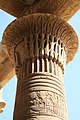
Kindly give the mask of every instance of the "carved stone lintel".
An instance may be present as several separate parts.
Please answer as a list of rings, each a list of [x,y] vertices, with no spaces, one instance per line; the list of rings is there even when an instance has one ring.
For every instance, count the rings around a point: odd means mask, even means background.
[[[46,13],[53,14],[57,16],[66,21],[67,21],[79,10],[80,6],[80,1],[79,0],[73,1],[75,0],[67,0],[69,1],[65,0],[56,0],[58,1],[54,0],[55,1],[51,0],[43,0],[45,1],[41,0],[36,0],[35,4],[34,4],[30,6],[22,12],[20,16],[31,14],[38,13]]]
[[[8,0],[4,0],[4,3],[3,0],[0,0],[0,9],[4,10],[5,11],[14,16],[20,18],[18,17],[25,15],[25,14],[29,15],[27,14],[38,13],[47,13],[54,14],[58,16],[67,21],[80,9],[80,0],[43,0],[45,1],[41,0],[11,0],[13,1]]]

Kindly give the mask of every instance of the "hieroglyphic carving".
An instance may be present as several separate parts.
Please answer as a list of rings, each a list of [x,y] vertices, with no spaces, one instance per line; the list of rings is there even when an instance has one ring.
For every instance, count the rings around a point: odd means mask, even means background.
[[[37,91],[29,93],[28,93],[26,97],[24,98],[23,96],[20,100],[18,97],[17,101],[18,99],[17,109],[16,111],[19,115],[21,111],[20,109],[21,107],[24,112],[25,114],[26,112],[26,118],[29,118],[31,116],[44,115],[44,116],[48,115],[46,116],[51,116],[60,118],[64,120],[67,120],[67,111],[65,99],[60,95],[56,93],[49,91]]]
[[[66,114],[66,105],[65,101],[61,96],[56,93],[55,93],[48,91],[35,91],[37,92],[33,92],[29,94],[29,99],[30,99],[28,104],[31,105],[29,107],[29,111],[27,109],[27,114],[29,112],[29,114],[36,114],[34,113],[38,114],[42,114],[46,115],[44,114],[60,117],[66,119],[67,115]]]

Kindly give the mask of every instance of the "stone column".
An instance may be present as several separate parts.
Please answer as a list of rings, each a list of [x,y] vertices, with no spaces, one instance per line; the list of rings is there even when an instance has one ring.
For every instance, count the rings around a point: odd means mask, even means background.
[[[68,120],[67,110],[66,106],[66,102],[64,86],[63,78],[65,66],[68,62],[72,60],[74,56],[77,51],[78,45],[77,37],[76,34],[70,25],[56,16],[49,14],[42,14],[36,13],[38,14],[31,14],[17,19],[8,26],[5,31],[3,37],[3,42],[6,46],[9,54],[13,60],[15,64],[15,69],[18,80],[16,98],[16,100],[14,112],[14,120]]]
[[[1,114],[4,110],[4,108],[6,104],[2,98],[2,89],[0,89],[0,112]]]

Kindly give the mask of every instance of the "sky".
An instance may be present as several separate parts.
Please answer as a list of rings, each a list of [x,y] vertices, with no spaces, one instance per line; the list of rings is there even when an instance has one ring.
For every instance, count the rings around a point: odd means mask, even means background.
[[[70,62],[66,67],[64,78],[65,89],[66,93],[66,97],[68,109],[68,120],[80,120],[80,45],[79,43],[79,48],[77,53],[74,58],[73,61]],[[17,80],[15,75],[3,88],[3,99],[4,99],[6,103],[6,107],[4,108],[4,112],[0,114],[0,120],[13,120],[13,115],[15,99],[16,91]],[[9,23],[15,19],[14,17],[1,10],[0,11],[0,41],[2,40],[2,36],[3,32]],[[69,22],[76,32],[78,36],[80,42],[80,11],[79,11],[67,22]]]

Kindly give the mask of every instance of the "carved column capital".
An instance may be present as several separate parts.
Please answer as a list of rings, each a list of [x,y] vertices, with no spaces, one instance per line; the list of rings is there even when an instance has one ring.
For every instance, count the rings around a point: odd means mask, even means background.
[[[39,14],[35,13],[37,14],[32,14],[25,16],[22,17],[15,20],[8,26],[4,32],[3,39],[3,44],[5,44],[7,46],[8,52],[11,56],[13,58],[14,47],[26,38],[27,35],[28,37],[31,33],[35,33],[37,34],[41,33],[48,34],[52,34],[59,39],[65,44],[67,55],[67,63],[72,60],[78,49],[78,39],[76,33],[70,25],[65,21],[60,18],[57,17],[57,16],[49,14],[43,14],[37,13]]]

